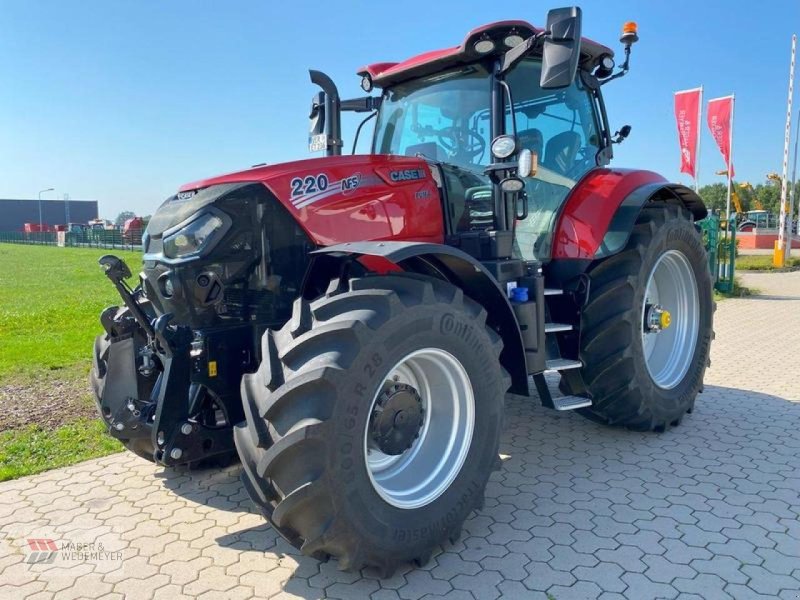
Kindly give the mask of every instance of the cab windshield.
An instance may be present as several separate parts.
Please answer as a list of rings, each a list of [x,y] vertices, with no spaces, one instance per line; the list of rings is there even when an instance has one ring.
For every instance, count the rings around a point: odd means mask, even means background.
[[[429,159],[465,167],[477,167],[488,163],[488,140],[490,133],[488,108],[490,104],[489,74],[483,66],[475,64],[397,85],[385,92],[375,132],[374,153],[412,156],[421,155]]]

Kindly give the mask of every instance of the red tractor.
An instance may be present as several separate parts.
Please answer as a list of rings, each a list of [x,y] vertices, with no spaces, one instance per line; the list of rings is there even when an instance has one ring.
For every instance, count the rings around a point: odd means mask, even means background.
[[[310,79],[321,87],[312,105],[310,146],[327,156],[261,167],[187,184],[160,206],[143,235],[143,268],[134,290],[126,282],[131,270],[113,255],[100,260],[125,303],[103,311],[91,376],[99,409],[111,433],[135,453],[165,466],[219,462],[239,451],[245,485],[256,506],[279,533],[309,556],[337,558],[342,569],[374,566],[387,575],[403,561],[425,562],[436,545],[457,537],[468,514],[481,507],[490,472],[497,468],[505,392],[532,396],[553,410],[574,410],[591,420],[641,431],[664,431],[692,411],[708,362],[714,304],[706,254],[695,222],[707,213],[697,194],[652,172],[609,168],[613,148],[631,129],[611,133],[601,87],[627,73],[631,44],[638,39],[634,23],[624,28],[625,62],[616,70],[611,49],[582,37],[579,8],[551,10],[543,30],[523,21],[501,21],[472,30],[459,45],[395,63],[376,63],[360,69],[363,90],[382,93],[343,101],[328,76],[313,70]],[[376,119],[371,154],[342,156],[340,111],[358,111]]]
[[[140,244],[142,240],[142,235],[144,227],[144,219],[141,217],[133,217],[124,221],[122,229],[122,237],[125,244],[136,245]]]

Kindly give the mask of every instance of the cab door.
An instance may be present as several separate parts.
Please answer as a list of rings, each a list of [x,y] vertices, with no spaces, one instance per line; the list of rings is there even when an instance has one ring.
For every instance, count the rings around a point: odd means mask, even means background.
[[[507,76],[514,100],[513,122],[510,112],[507,116],[506,130],[511,131],[515,123],[520,146],[533,152],[537,166],[533,174],[525,179],[528,208],[527,218],[516,222],[515,255],[525,260],[547,261],[551,255],[553,229],[560,210],[571,190],[586,173],[597,165],[597,157],[601,146],[600,127],[596,104],[591,93],[581,82],[579,76],[570,87],[556,90],[546,90],[539,87],[541,61],[533,59],[525,59]]]

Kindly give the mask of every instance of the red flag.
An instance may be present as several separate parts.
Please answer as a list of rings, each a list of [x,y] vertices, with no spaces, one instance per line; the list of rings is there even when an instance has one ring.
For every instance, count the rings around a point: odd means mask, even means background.
[[[678,136],[681,153],[681,160],[680,171],[696,178],[697,174],[697,152],[699,137],[699,113],[701,101],[702,89],[698,89],[675,92],[675,113],[678,131]]]
[[[731,139],[733,107],[733,96],[726,97],[709,100],[708,107],[707,122],[712,135],[718,146],[723,156],[730,178],[734,177],[734,168],[731,162]]]

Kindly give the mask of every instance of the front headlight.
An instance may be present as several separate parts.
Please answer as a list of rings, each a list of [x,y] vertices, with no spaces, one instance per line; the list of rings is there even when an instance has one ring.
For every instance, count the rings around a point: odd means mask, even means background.
[[[206,213],[188,224],[176,232],[164,238],[163,247],[164,255],[170,258],[180,258],[199,253],[210,241],[216,232],[222,228],[223,220],[218,216]]]

